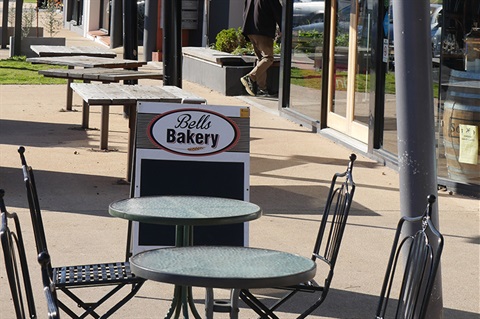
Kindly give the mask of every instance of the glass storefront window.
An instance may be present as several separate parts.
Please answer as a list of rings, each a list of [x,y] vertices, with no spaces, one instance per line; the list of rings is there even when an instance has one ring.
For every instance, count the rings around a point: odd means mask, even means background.
[[[371,134],[367,131],[372,129],[371,114],[374,102],[383,105],[375,105],[374,123],[383,119],[383,128],[375,127],[374,144],[395,157],[398,155],[397,142],[397,122],[395,82],[395,43],[393,28],[392,0],[293,0],[292,62],[290,71],[291,83],[288,107],[312,122],[322,119],[322,125],[365,143],[371,143]],[[430,28],[433,93],[435,111],[437,159],[438,176],[440,181],[480,185],[479,143],[480,119],[480,0],[430,0]],[[377,69],[378,65],[371,55],[377,40],[377,32],[383,32],[383,55],[375,54],[376,59],[382,59],[385,74]],[[384,6],[385,17],[379,17],[378,6]],[[331,14],[329,19],[325,19],[325,5]],[[325,28],[325,20],[329,21],[329,28]],[[324,46],[324,39],[329,39],[328,45]],[[374,82],[384,77],[384,82]],[[328,65],[328,69],[322,70],[323,65]],[[383,100],[377,95],[384,93]],[[324,47],[328,47],[328,52],[323,52]],[[329,34],[324,34],[324,30],[329,30]],[[448,187],[455,185],[446,183]],[[324,58],[329,61],[324,64]]]
[[[432,0],[430,5],[433,90],[435,113],[437,144],[437,165],[439,178],[455,183],[480,184],[480,168],[478,147],[479,141],[480,115],[480,27],[480,0]],[[388,14],[384,21],[384,29],[388,29],[389,47],[388,67],[386,71],[383,145],[383,149],[397,156],[397,136],[395,90],[395,71],[392,6],[390,0],[390,6]]]
[[[440,56],[439,96],[438,111],[439,134],[438,153],[438,176],[443,177],[451,181],[468,184],[480,184],[479,141],[480,113],[480,0],[444,0],[438,23],[442,33],[438,44]]]

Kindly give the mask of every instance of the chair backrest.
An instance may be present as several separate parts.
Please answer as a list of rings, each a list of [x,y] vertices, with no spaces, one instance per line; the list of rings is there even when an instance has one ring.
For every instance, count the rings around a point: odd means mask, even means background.
[[[431,217],[433,205],[436,200],[435,195],[428,195],[428,203],[425,212],[417,217],[402,217],[398,224],[381,292],[376,315],[377,319],[388,317],[405,319],[416,318],[422,319],[425,317],[440,260],[443,247],[443,237],[433,224]],[[390,300],[395,288],[399,290],[397,302]],[[405,232],[415,227],[421,228],[412,235],[406,236]],[[395,274],[401,275],[403,270],[403,276],[400,283],[396,281]]]
[[[9,213],[6,208],[4,201],[4,190],[0,190],[1,227],[0,232],[1,243],[5,261],[5,267],[12,297],[15,313],[17,319],[32,318],[36,318],[36,313],[31,283],[28,268],[19,218],[16,213]],[[8,220],[12,220],[16,229],[10,229],[8,225]],[[28,315],[26,311],[26,306],[28,309]]]
[[[312,255],[312,260],[317,261],[321,260],[329,266],[329,270],[326,276],[324,284],[324,294],[327,294],[334,273],[334,269],[339,251],[353,198],[355,187],[352,174],[353,165],[357,155],[351,153],[349,163],[345,172],[335,174],[332,179],[327,200],[323,214],[317,237]]]
[[[23,175],[27,193],[27,197],[34,234],[38,256],[41,252],[47,251],[47,243],[41,213],[35,181],[33,170],[29,165],[28,167],[25,157],[25,148],[21,146],[18,150],[21,159]]]

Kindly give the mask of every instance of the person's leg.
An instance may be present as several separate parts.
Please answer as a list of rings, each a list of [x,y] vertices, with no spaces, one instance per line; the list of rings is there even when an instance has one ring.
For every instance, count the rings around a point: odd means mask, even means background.
[[[257,90],[255,86],[256,86],[256,72],[257,70],[256,65],[249,73],[242,77],[241,78],[240,80],[249,95],[255,96]],[[262,59],[262,53],[258,47],[257,44],[256,37],[253,35],[248,35],[248,37],[253,46],[254,52],[257,58],[257,62]]]
[[[267,72],[268,68],[272,65],[274,60],[273,51],[273,39],[265,36],[259,35],[249,35],[249,39],[250,39],[253,45],[256,55],[258,59],[257,63],[253,70],[249,74],[250,78],[257,83],[259,90],[267,90]]]

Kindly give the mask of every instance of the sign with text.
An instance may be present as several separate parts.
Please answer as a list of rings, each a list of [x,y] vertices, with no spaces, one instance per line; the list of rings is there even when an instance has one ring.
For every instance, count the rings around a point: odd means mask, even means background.
[[[191,156],[202,156],[211,155],[227,151],[237,143],[240,134],[238,126],[231,120],[219,113],[203,109],[201,110],[181,108],[161,115],[150,123],[147,133],[152,142],[164,150],[180,155]]]
[[[194,104],[176,104],[152,102],[139,102],[137,106],[137,120],[135,141],[132,194],[136,197],[158,195],[187,195],[210,196],[249,200],[249,175],[250,167],[249,138],[250,113],[248,107],[198,105]],[[194,227],[194,244],[205,245],[234,245],[239,246],[248,245],[248,223],[230,225]],[[164,246],[173,246],[175,241],[175,226],[153,225],[133,222],[133,253]]]

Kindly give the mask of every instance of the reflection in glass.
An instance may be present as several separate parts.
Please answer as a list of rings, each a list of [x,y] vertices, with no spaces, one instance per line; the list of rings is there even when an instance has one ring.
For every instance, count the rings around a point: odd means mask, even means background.
[[[314,121],[318,121],[320,117],[322,74],[322,54],[324,35],[324,1],[316,1],[309,3],[294,3],[294,13],[299,14],[300,11],[305,18],[303,19],[298,18],[294,19],[292,43],[291,88],[291,109],[299,112]],[[304,5],[305,7],[295,9],[295,5]],[[316,18],[306,18],[312,16]]]
[[[350,15],[352,8],[351,4],[340,9],[337,2],[336,9],[337,14],[334,16],[335,34],[333,69],[332,88],[333,94],[332,105],[331,103],[330,111],[335,113],[346,118],[347,100],[348,74],[349,64],[349,58],[348,54],[349,50],[349,39],[350,19]]]
[[[395,89],[394,54],[393,27],[393,23],[392,0],[385,12],[384,25],[382,29],[384,36],[387,40],[388,44],[387,59],[386,58],[387,68],[385,78],[384,117],[383,149],[393,154],[398,155],[397,140],[396,103]]]
[[[362,123],[368,126],[368,119],[370,103],[370,92],[372,88],[372,83],[371,70],[372,66],[371,57],[373,38],[374,33],[372,28],[373,14],[372,2],[362,1],[359,6],[357,32],[357,50],[355,87],[354,110],[354,120]]]
[[[440,55],[440,59],[436,59],[435,50],[433,59],[434,75],[434,83],[439,83],[434,92],[438,107],[438,137],[438,176],[446,178],[456,182],[480,185],[480,165],[479,136],[478,131],[480,127],[480,34],[479,22],[480,1],[465,1],[460,7],[457,1],[449,0],[444,0],[441,6],[437,5],[437,20],[440,36],[435,38]],[[432,16],[432,27],[434,18]]]

